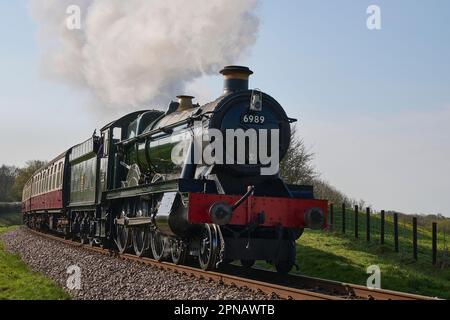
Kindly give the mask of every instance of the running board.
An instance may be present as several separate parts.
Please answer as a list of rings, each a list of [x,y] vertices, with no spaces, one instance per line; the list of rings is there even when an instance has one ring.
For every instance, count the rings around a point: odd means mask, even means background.
[[[136,217],[130,218],[126,217],[126,218],[115,219],[115,224],[119,225],[132,226],[139,226],[143,225],[152,224],[152,218],[150,217]]]

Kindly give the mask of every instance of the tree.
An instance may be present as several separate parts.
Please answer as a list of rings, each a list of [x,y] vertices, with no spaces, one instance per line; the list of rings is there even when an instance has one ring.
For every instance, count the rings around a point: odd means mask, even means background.
[[[289,184],[311,184],[318,175],[312,163],[314,156],[315,155],[305,148],[303,139],[298,138],[296,132],[296,127],[292,127],[292,138],[287,153],[280,163],[280,174],[284,181]]]
[[[17,174],[13,184],[11,192],[15,201],[20,201],[22,197],[22,191],[25,185],[25,184],[36,171],[45,165],[47,165],[45,161],[36,160],[32,160],[27,162],[24,168],[17,169]]]
[[[331,203],[338,204],[345,203],[349,205],[354,205],[355,201],[346,196],[343,192],[340,191],[336,188],[331,185],[327,181],[320,179],[315,179],[313,182],[314,190],[314,194],[316,198],[321,199],[326,199]]]
[[[12,193],[11,194],[11,189],[14,183],[15,178],[17,174],[17,168],[13,166],[9,166],[3,165],[0,168],[0,202],[10,202],[14,201],[14,197]]]
[[[357,200],[352,199],[323,179],[321,179],[319,174],[312,163],[314,159],[314,154],[305,147],[304,141],[297,136],[295,127],[292,127],[292,138],[286,155],[280,163],[280,175],[287,184],[304,184],[313,185],[315,197],[319,199],[325,199],[333,203],[338,204],[345,203],[352,206],[358,204]],[[362,208],[365,204],[364,201],[360,199],[359,203]]]

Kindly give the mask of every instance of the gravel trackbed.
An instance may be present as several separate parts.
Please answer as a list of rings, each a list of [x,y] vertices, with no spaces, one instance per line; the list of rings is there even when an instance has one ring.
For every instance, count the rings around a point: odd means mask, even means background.
[[[75,299],[101,300],[120,299],[187,299],[191,300],[216,299],[230,300],[237,299],[270,299],[271,297],[263,293],[257,293],[250,290],[236,288],[206,280],[200,280],[194,277],[178,274],[165,270],[92,252],[38,236],[30,232],[25,228],[19,228],[3,235],[1,239],[8,251],[19,254],[24,262],[34,271],[41,273],[53,280],[62,287]],[[69,275],[68,268],[75,265],[81,269],[81,289],[69,290],[66,285]]]

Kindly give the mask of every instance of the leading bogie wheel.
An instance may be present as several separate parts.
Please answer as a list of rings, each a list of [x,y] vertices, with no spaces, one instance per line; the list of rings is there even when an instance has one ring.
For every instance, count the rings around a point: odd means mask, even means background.
[[[171,248],[171,254],[173,263],[178,264],[184,264],[185,260],[186,260],[187,250],[186,246],[183,242],[182,240],[177,239],[172,241]]]
[[[212,224],[205,224],[201,234],[200,242],[199,255],[199,261],[200,267],[204,270],[211,270],[216,267],[216,263],[219,251],[219,243],[217,227]]]

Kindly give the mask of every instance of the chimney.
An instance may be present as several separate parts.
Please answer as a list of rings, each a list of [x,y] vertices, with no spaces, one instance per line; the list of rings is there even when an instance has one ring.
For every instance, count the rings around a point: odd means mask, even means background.
[[[249,76],[254,73],[247,67],[241,66],[227,66],[219,72],[224,76],[224,94],[227,94],[239,91],[248,90]]]
[[[193,96],[183,95],[179,95],[178,97],[177,95],[179,106],[177,110],[178,111],[184,111],[193,107],[192,100],[194,97]]]

